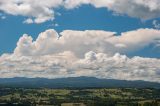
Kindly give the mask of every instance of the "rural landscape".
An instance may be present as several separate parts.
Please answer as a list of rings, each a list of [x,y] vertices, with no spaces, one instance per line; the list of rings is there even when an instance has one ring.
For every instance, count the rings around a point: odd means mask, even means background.
[[[74,77],[70,78],[61,78],[55,79],[33,78],[10,78],[0,79],[0,105],[9,106],[63,106],[160,106],[160,84],[158,83],[149,82],[141,81],[130,81],[107,79],[101,79],[90,77]]]
[[[0,106],[160,106],[160,0],[0,0]]]
[[[90,88],[74,89],[76,88],[68,89],[49,89],[45,88],[35,89],[15,88],[1,88],[0,91],[0,105],[12,106],[35,106],[39,105],[44,106],[160,106],[160,90],[156,89],[149,89],[125,88]]]

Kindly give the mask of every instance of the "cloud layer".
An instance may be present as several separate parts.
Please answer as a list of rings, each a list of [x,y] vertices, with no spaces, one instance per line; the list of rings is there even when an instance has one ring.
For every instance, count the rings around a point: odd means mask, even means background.
[[[23,22],[26,23],[41,23],[45,22],[49,20],[53,20],[55,17],[54,18],[55,11],[53,11],[57,8],[63,7],[67,9],[71,9],[76,8],[84,4],[89,4],[95,7],[96,8],[107,8],[107,9],[117,13],[119,14],[123,14],[127,15],[131,17],[139,18],[143,20],[146,20],[160,17],[160,5],[159,0],[44,0],[46,1],[42,0],[1,0],[0,3],[0,10],[4,12],[5,13],[17,16],[18,15],[27,17],[27,19]]]
[[[96,53],[92,51],[91,51],[87,53],[86,53],[84,58],[80,59],[75,57],[72,52],[66,52],[58,54],[51,55],[37,56],[18,56],[11,54],[13,55],[4,54],[6,55],[1,56],[0,61],[0,76],[1,78],[22,77],[27,77],[31,78],[35,77],[50,78],[59,78],[68,77],[87,76],[100,78],[111,79],[132,80],[143,80],[147,81],[160,82],[160,68],[159,63],[160,65],[160,59],[146,58],[138,57],[128,58],[127,56],[118,54],[118,53],[112,56],[108,56],[107,54],[101,53]]]
[[[26,34],[23,35],[19,40],[13,54],[3,54],[0,58],[0,78],[13,77],[35,77],[54,78],[67,77],[86,76],[90,76],[100,78],[108,78],[128,80],[141,80],[159,82],[160,80],[160,59],[152,58],[145,58],[137,56],[131,57],[131,58],[126,55],[121,55],[120,53],[126,54],[129,52],[133,52],[141,49],[145,47],[150,44],[154,43],[155,45],[159,45],[160,35],[160,31],[153,29],[140,29],[123,33],[120,35],[118,35],[114,32],[95,30],[78,31],[68,30],[63,31],[59,35],[54,29],[49,29],[41,33],[34,42],[32,37]]]

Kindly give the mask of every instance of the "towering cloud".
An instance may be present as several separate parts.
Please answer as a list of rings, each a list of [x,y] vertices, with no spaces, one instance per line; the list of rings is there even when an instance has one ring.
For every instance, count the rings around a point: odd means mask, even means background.
[[[87,52],[92,51],[106,53],[110,55],[112,55],[117,52],[124,53],[126,54],[132,52],[140,50],[144,48],[153,43],[155,43],[155,45],[159,45],[160,37],[160,32],[159,30],[151,29],[140,29],[132,31],[125,32],[120,35],[116,35],[116,33],[114,32],[96,30],[76,31],[70,30],[66,30],[62,32],[59,34],[54,30],[53,29],[49,29],[44,32],[40,33],[38,37],[34,42],[32,38],[32,37],[26,34],[23,35],[19,40],[17,44],[17,46],[14,52],[17,55],[32,55],[40,55],[53,54],[62,52],[67,51],[71,51],[78,57],[83,57],[83,55]],[[154,48],[152,49],[157,49],[155,48]]]
[[[44,32],[40,33],[37,39],[33,41],[32,37],[26,34],[23,35],[19,40],[13,54],[3,54],[0,58],[0,78],[13,77],[38,77],[53,78],[66,77],[87,76],[91,76],[101,78],[125,79],[126,80],[140,80],[160,82],[160,59],[152,58],[145,58],[137,56],[131,57],[126,56],[128,55],[121,55],[120,53],[126,54],[133,51],[141,49],[154,42],[155,46],[159,45],[160,35],[160,31],[153,29],[140,29],[123,33],[121,35],[117,35],[113,32],[94,30],[79,31],[67,30],[64,31],[59,34],[54,29],[49,29]]]

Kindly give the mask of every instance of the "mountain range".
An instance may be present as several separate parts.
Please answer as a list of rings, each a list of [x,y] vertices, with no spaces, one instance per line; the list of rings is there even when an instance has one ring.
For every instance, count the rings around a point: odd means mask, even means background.
[[[32,88],[104,88],[102,87],[109,88],[127,88],[125,87],[132,88],[160,88],[160,83],[155,82],[139,81],[141,80],[133,81],[120,80],[112,79],[100,79],[93,77],[78,77],[60,78],[53,79],[39,78],[29,78],[18,77],[14,78],[0,78],[0,87],[15,87]]]

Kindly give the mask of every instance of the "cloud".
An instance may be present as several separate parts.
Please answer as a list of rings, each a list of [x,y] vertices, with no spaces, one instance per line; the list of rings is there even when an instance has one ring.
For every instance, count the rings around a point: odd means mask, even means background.
[[[56,49],[56,44],[58,49],[58,46],[56,42],[59,40],[57,40],[59,35],[58,34],[55,30],[48,29],[50,30],[46,30],[45,32],[40,33],[37,39],[35,39],[37,40],[33,42],[33,38],[30,36],[26,34],[25,34],[21,37],[17,43],[17,47],[15,49],[14,53],[17,55],[37,55],[48,54],[54,52],[54,49]]]
[[[126,49],[128,53],[129,52],[137,51],[146,47],[151,44],[156,42],[156,41],[160,40],[160,32],[159,30],[151,29],[145,28],[147,29],[141,29],[125,32],[123,33],[119,36],[115,36],[107,40],[109,42],[113,44],[117,47],[121,49],[119,50],[125,51]]]
[[[121,55],[118,53],[112,56],[108,56],[107,54],[101,53],[95,53],[91,51],[85,54],[85,58],[80,60],[76,63],[77,67],[80,71],[79,73],[82,73],[82,75],[94,76],[100,78],[109,78],[127,80],[142,80],[151,81],[155,81],[159,82],[160,78],[160,73],[159,75],[160,69],[159,65],[160,61],[159,59],[149,58],[144,58],[136,56],[132,58],[129,58],[125,55]]]
[[[30,24],[34,23],[32,19],[30,18],[27,19],[22,22],[26,24]]]
[[[0,13],[0,19],[4,20],[5,18],[6,20],[6,16],[4,14]]]
[[[95,7],[96,8],[106,8],[114,12],[114,14],[118,14],[127,15],[131,17],[138,18],[139,18],[142,20],[146,20],[160,17],[160,5],[159,0],[44,0],[6,0],[1,0],[0,3],[0,11],[4,12],[4,13],[16,16],[22,16],[27,17],[27,20],[23,21],[26,23],[42,23],[50,20],[54,20],[56,12],[55,11],[56,7],[57,8],[63,7],[67,9],[72,9],[80,7],[80,6],[85,4],[89,4]]]
[[[87,52],[91,50],[98,51],[105,51],[105,47],[107,44],[108,46],[106,49],[111,49],[111,47],[109,47],[110,44],[107,42],[105,40],[110,37],[113,36],[114,32],[100,31],[88,31],[90,30],[82,31],[78,31],[66,30],[62,32],[59,34],[54,30],[53,29],[49,29],[44,32],[40,33],[38,37],[35,41],[31,41],[33,40],[32,37],[25,34],[20,38],[17,44],[17,46],[14,52],[15,54],[20,55],[38,55],[51,54],[58,53],[66,51],[71,51],[75,53],[77,55],[75,56],[81,57]]]
[[[2,16],[1,19],[4,19],[2,20],[6,19],[6,16]]]
[[[56,27],[61,26],[57,23],[53,23],[49,25],[47,26],[49,27]]]
[[[0,58],[0,68],[1,78],[12,77],[39,77],[52,78],[61,77],[65,77],[65,72],[67,75],[67,69],[69,69],[71,63],[74,59],[75,58],[73,54],[70,52],[69,52],[65,51],[67,52],[52,55],[38,56],[17,56],[13,54],[3,54]]]
[[[29,18],[24,22],[28,22],[30,18],[31,16],[33,19],[32,21],[35,23],[42,23],[49,20],[53,20],[54,18],[54,10],[52,9],[59,7],[62,3],[64,1],[60,0],[44,0],[46,1],[42,0],[6,0],[8,1],[4,0],[1,0],[0,3],[0,10],[4,12],[5,13],[17,16],[18,15],[24,16]]]
[[[127,53],[143,48],[153,42],[157,45],[159,44],[157,40],[160,39],[160,31],[155,29],[140,29],[123,33],[120,35],[118,35],[114,32],[95,30],[78,31],[68,30],[63,31],[59,34],[53,29],[49,29],[41,33],[34,42],[32,37],[26,34],[21,37],[17,43],[17,46],[12,54],[3,54],[0,58],[0,78],[21,77],[27,77],[31,78],[35,77],[52,78],[72,77],[83,76],[90,76],[100,78],[106,78],[128,80],[143,80],[147,81],[160,82],[160,59],[152,58],[146,58],[137,56],[129,57],[128,58]],[[122,56],[120,53],[127,54]]]
[[[143,80],[148,81],[159,82],[160,80],[160,68],[159,63],[160,65],[160,59],[151,58],[147,58],[137,57],[129,58],[125,55],[121,55],[118,53],[112,56],[108,56],[107,54],[103,53],[96,53],[92,51],[86,53],[84,58],[77,58],[73,53],[68,51],[69,52],[65,52],[57,54],[52,55],[34,56],[18,56],[11,54],[5,54],[0,57],[0,77],[2,78],[23,77],[35,78],[33,77],[54,78],[72,77],[83,76],[90,76],[100,78],[111,79],[132,80]]]
[[[25,34],[21,37],[17,43],[17,47],[15,48],[14,53],[17,55],[27,55],[31,56],[36,55],[42,55],[58,53],[66,51],[71,51],[78,57],[83,57],[86,52],[93,51],[106,53],[112,55],[117,52],[125,54],[127,54],[138,51],[145,48],[146,47],[151,44],[157,45],[159,40],[160,40],[160,31],[155,29],[141,29],[125,32],[120,35],[116,35],[116,33],[114,32],[105,31],[97,30],[75,31],[71,30],[65,30],[60,33],[60,34],[56,32],[56,31],[52,29],[49,29],[44,32],[40,33],[37,39],[34,42],[32,37],[26,34]]]
[[[153,20],[152,24],[153,24],[156,29],[160,29],[160,24],[157,20]]]
[[[103,7],[115,12],[119,14],[123,14],[127,15],[131,17],[139,18],[143,20],[146,20],[154,18],[160,17],[159,12],[160,14],[160,7],[159,0],[98,0],[100,1],[94,0],[66,0],[65,3],[65,7],[69,9],[71,9],[79,6],[83,4],[90,4],[96,7],[96,8],[100,8]]]

